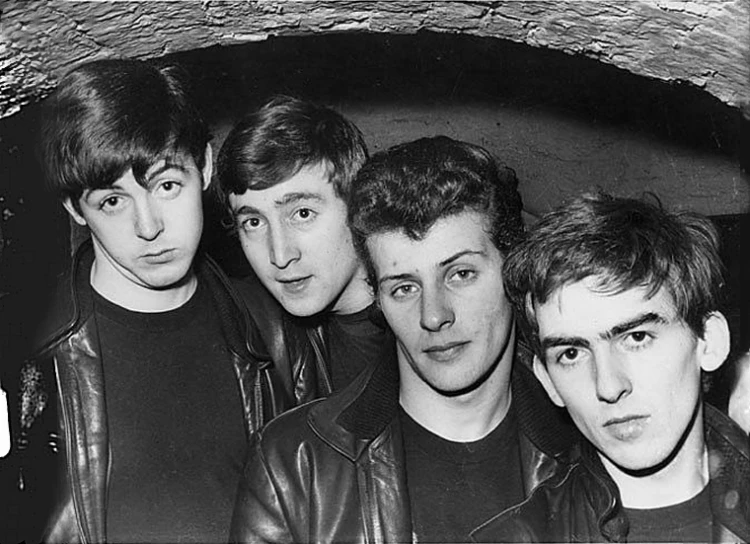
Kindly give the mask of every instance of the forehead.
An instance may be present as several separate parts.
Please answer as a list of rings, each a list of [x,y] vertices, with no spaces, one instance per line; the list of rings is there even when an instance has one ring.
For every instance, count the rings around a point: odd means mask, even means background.
[[[133,164],[126,165],[126,168],[120,176],[109,184],[103,183],[99,186],[92,187],[84,190],[84,195],[100,190],[105,190],[115,186],[124,187],[137,184],[143,187],[148,187],[149,181],[163,173],[168,173],[172,175],[181,173],[186,175],[198,173],[198,169],[194,160],[188,152],[182,151],[176,151],[174,152],[166,152],[157,158],[148,166],[141,179],[136,179],[134,173]]]
[[[428,273],[445,265],[447,261],[462,252],[470,252],[491,261],[501,270],[502,258],[499,251],[494,245],[485,227],[486,221],[483,215],[472,211],[462,213],[441,218],[428,230],[423,239],[413,240],[402,231],[390,231],[369,236],[366,243],[372,261],[378,276],[409,273],[414,274]]]
[[[301,168],[297,173],[286,180],[270,187],[262,189],[249,189],[241,194],[229,194],[229,201],[235,213],[243,207],[249,207],[257,211],[266,212],[290,202],[302,200],[317,200],[323,202],[329,202],[335,199],[341,200],[335,193],[333,185],[329,180],[329,170],[323,162]]]
[[[565,285],[553,292],[546,302],[542,304],[535,303],[535,312],[541,338],[552,335],[559,336],[568,336],[591,337],[598,336],[616,326],[648,313],[654,313],[671,322],[676,318],[676,310],[671,294],[664,286],[649,298],[649,286],[637,287],[618,292],[609,291],[602,287],[599,277],[590,277],[577,282]]]

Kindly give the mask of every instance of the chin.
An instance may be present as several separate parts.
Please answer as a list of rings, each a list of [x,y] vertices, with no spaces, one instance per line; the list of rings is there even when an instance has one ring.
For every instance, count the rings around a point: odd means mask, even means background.
[[[303,318],[312,316],[321,312],[325,309],[325,306],[318,304],[313,301],[289,301],[282,298],[280,302],[287,312],[295,316]]]
[[[142,280],[144,284],[153,289],[163,290],[178,286],[188,275],[190,268],[181,266],[179,270],[174,270],[166,271],[162,274],[154,274],[149,277],[144,277]]]
[[[657,472],[663,468],[667,462],[669,456],[659,454],[655,454],[652,448],[647,452],[638,452],[627,455],[606,456],[623,471],[636,475],[644,475]]]
[[[427,383],[437,392],[444,396],[451,397],[456,397],[467,394],[479,388],[479,387],[485,381],[480,378],[479,379],[469,380],[464,379],[460,380],[432,380]]]

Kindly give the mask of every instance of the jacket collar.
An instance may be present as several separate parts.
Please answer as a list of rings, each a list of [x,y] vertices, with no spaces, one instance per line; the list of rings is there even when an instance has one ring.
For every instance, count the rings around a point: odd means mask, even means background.
[[[391,357],[369,367],[347,387],[312,408],[308,416],[309,424],[332,447],[352,460],[356,460],[374,439],[379,436],[397,415],[399,400],[399,380],[395,341]],[[530,352],[519,343],[516,348],[511,379],[511,390],[521,432],[541,451],[555,457],[566,454],[578,435],[566,412],[554,406],[530,370]]]
[[[81,244],[74,254],[70,270],[59,278],[55,292],[51,300],[51,305],[45,313],[34,339],[35,357],[43,356],[61,340],[80,327],[93,310],[93,296],[90,284],[90,273],[94,258],[93,243],[88,240]]]
[[[717,539],[723,540],[727,537],[733,540],[750,541],[750,437],[730,419],[711,405],[704,403],[704,420],[706,443],[708,448],[710,483],[711,507],[715,522],[714,527]]]
[[[373,440],[380,435],[392,420],[396,417],[399,403],[399,390],[398,367],[394,342],[394,349],[390,350],[391,357],[370,366],[345,388],[310,409],[308,420],[313,429],[332,447],[353,461],[357,459]]]

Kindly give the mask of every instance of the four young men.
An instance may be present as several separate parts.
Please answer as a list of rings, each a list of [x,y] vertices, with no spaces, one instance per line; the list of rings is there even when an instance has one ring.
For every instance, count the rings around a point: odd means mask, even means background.
[[[721,277],[715,235],[709,224],[688,216],[675,217],[640,202],[602,197],[582,200],[543,219],[520,246],[523,227],[515,177],[480,147],[438,136],[400,145],[369,159],[360,130],[334,111],[288,97],[278,97],[241,121],[228,136],[218,157],[218,177],[245,253],[257,277],[233,283],[198,249],[202,227],[201,197],[211,182],[213,156],[206,128],[174,69],[133,61],[101,61],[82,66],[65,77],[48,108],[44,144],[48,175],[72,219],[90,229],[92,241],[81,246],[21,374],[20,480],[40,533],[23,532],[32,541],[226,541],[238,480],[240,484],[230,537],[239,541],[441,541],[750,539],[748,439],[726,418],[700,401],[700,372],[720,366],[728,350],[727,326],[716,304]],[[60,465],[55,486],[36,470],[48,457]],[[519,316],[534,350],[534,357],[518,337],[514,315]],[[287,412],[258,433],[259,428],[286,409],[337,391],[333,396]],[[550,402],[567,408],[582,437]],[[249,460],[241,477],[248,437],[252,439]],[[40,455],[33,447],[41,441],[49,443]]]

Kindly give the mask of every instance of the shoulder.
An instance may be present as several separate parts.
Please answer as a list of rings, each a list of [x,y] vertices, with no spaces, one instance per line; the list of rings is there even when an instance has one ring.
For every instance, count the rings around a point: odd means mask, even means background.
[[[255,308],[261,311],[271,311],[274,316],[281,316],[283,311],[280,305],[260,281],[256,275],[252,274],[237,278],[231,278],[230,283],[242,301],[251,310]]]
[[[252,274],[239,278],[234,278],[230,280],[232,288],[238,297],[238,301],[248,313],[249,317],[260,330],[267,342],[272,339],[279,333],[285,325],[286,320],[283,308],[261,283],[257,276]]]
[[[562,466],[560,470],[542,483],[522,502],[496,515],[474,531],[472,538],[479,542],[533,542],[564,541],[565,528],[557,525],[565,525],[569,517],[566,512],[579,507],[579,502],[585,499],[585,493],[580,493],[580,484],[585,481],[584,467],[577,462]]]
[[[291,409],[276,417],[255,433],[254,440],[255,446],[265,458],[294,456],[301,447],[311,446],[320,441],[318,435],[314,432],[309,424],[310,412],[326,400],[318,399]]]
[[[726,452],[730,451],[746,463],[750,465],[750,436],[734,421],[726,415],[708,403],[704,403],[704,422],[706,430],[706,439],[709,449],[720,452],[722,451]]]

